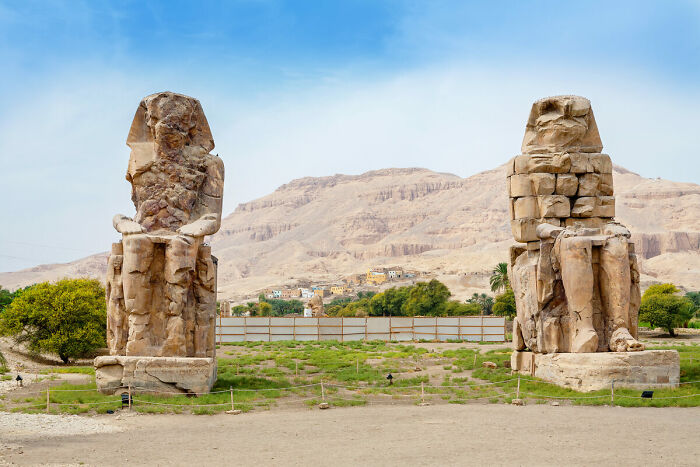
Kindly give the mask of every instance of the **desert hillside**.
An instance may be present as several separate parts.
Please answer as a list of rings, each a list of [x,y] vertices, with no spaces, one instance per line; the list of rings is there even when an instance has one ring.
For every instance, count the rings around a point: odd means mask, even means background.
[[[267,287],[314,283],[333,283],[350,274],[362,273],[372,266],[398,266],[432,274],[447,283],[459,299],[487,288],[487,272],[497,263],[505,260],[512,238],[509,230],[504,166],[465,178],[418,168],[378,170],[355,176],[343,175],[293,180],[265,197],[240,205],[224,219],[221,230],[211,238],[214,253],[219,259],[219,290],[221,298],[241,299]],[[645,178],[620,167],[614,167],[614,178],[618,220],[627,225],[633,233],[643,272],[643,282],[671,281],[688,289],[700,290],[700,185]],[[0,285],[11,287],[68,276],[104,276],[105,254],[99,254],[64,265],[46,265],[11,273],[0,274]]]

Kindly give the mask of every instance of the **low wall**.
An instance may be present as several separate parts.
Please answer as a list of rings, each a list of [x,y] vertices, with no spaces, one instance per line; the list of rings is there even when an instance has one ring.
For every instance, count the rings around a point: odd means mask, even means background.
[[[216,343],[256,341],[278,341],[285,340],[308,341],[335,340],[341,341],[372,340],[398,341],[435,340],[442,341],[455,340],[498,342],[505,342],[505,318],[496,316],[468,316],[464,317],[379,317],[357,318],[353,317],[321,318],[287,317],[217,317]]]

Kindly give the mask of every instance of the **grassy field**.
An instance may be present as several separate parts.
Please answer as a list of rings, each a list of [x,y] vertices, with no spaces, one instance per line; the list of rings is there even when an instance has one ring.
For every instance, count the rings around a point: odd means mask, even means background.
[[[460,345],[429,343],[402,344],[377,341],[344,343],[332,341],[314,342],[251,342],[221,346],[218,351],[218,379],[211,394],[194,397],[175,395],[135,394],[133,410],[145,413],[181,413],[210,414],[231,409],[231,393],[235,408],[245,412],[253,410],[272,410],[285,407],[314,407],[324,400],[335,406],[345,406],[371,404],[466,403],[510,403],[515,396],[518,382],[508,367],[511,351],[505,346]],[[119,396],[107,396],[96,392],[93,367],[57,367],[46,372],[51,380],[61,374],[84,375],[85,384],[52,384],[50,395],[50,413],[101,413],[122,408]],[[520,376],[520,397],[527,403],[545,403],[556,401],[562,404],[591,405],[611,405],[610,390],[582,393],[549,384],[530,377]],[[614,404],[621,406],[700,406],[700,383],[692,383],[673,389],[648,388],[654,390],[654,399],[640,399],[640,390],[616,389]],[[24,412],[46,412],[46,390],[29,387],[6,394],[0,401],[0,409]],[[651,348],[678,350],[681,356],[681,382],[700,381],[700,345],[687,344]],[[481,365],[486,361],[495,363],[497,368],[486,368]],[[391,386],[387,378],[389,372],[394,377]]]

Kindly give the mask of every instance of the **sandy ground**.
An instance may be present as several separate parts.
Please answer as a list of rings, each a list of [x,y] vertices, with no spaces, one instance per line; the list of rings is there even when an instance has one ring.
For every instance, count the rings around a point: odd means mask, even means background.
[[[445,406],[372,406],[325,410],[299,409],[237,415],[196,416],[192,415],[120,415],[80,418],[98,433],[59,435],[56,423],[44,433],[13,429],[12,416],[0,413],[0,437],[5,445],[0,457],[0,462],[22,465],[65,464],[108,465],[392,465],[593,465],[597,464],[646,465],[699,465],[700,447],[696,435],[700,429],[700,408],[557,407],[546,405],[520,407],[501,405]],[[74,425],[75,417],[55,417],[70,426]]]

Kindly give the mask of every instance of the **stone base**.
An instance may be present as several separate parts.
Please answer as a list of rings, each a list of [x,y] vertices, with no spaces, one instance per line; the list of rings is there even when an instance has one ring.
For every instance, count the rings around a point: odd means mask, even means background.
[[[190,393],[208,393],[216,380],[217,367],[215,358],[167,357],[116,356],[102,356],[95,359],[96,379],[97,389],[104,394],[119,394],[125,392],[124,387],[132,386],[132,393],[150,393],[154,391]]]
[[[560,386],[582,391],[589,391],[610,388],[613,379],[616,387],[622,387],[652,389],[656,387],[678,387],[680,376],[680,361],[678,352],[673,350],[648,350],[636,352],[559,353],[543,354],[528,352],[514,351],[511,357],[511,368],[521,373],[528,374]]]

